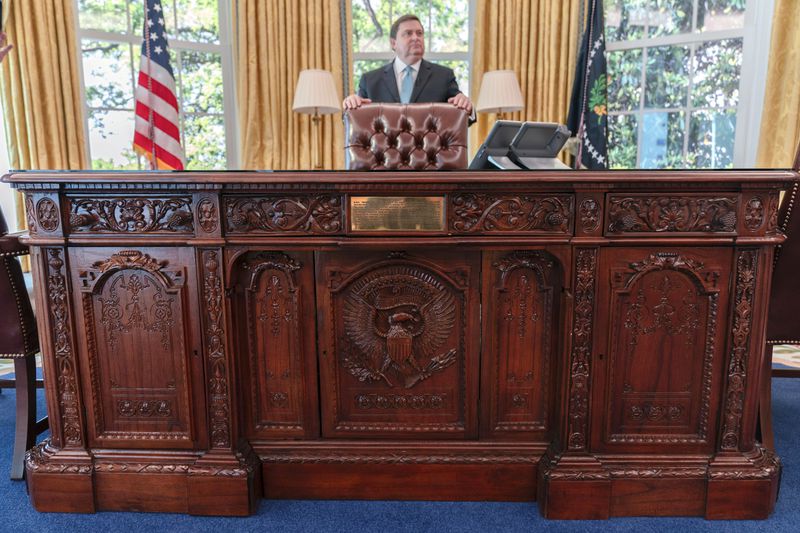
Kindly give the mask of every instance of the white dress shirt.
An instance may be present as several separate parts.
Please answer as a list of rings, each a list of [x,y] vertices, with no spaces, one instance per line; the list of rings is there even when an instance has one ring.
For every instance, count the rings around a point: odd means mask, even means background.
[[[402,80],[405,75],[404,71],[408,65],[407,65],[397,57],[394,60],[394,69],[398,92],[398,95],[402,93]],[[412,69],[412,78],[415,83],[418,75],[422,60],[420,60],[415,63],[411,65]]]

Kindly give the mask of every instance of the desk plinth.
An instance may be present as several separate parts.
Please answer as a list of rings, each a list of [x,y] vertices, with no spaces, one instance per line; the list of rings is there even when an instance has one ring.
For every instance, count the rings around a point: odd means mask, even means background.
[[[28,454],[27,471],[32,501],[40,511],[132,510],[243,515],[252,513],[260,497],[539,501],[543,516],[554,518],[604,518],[621,515],[698,515],[710,518],[766,518],[775,504],[780,464],[756,439],[758,389],[765,378],[764,330],[773,250],[784,238],[776,224],[778,195],[797,175],[784,171],[638,172],[263,173],[100,174],[18,173],[5,178],[25,193],[42,344],[51,437]],[[365,212],[372,197],[383,210],[379,216]]]

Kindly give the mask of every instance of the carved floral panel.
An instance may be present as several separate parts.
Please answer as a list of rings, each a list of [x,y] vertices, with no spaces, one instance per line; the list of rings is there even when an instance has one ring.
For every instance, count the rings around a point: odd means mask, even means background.
[[[737,197],[711,196],[675,196],[632,195],[628,196],[610,196],[608,200],[608,220],[607,231],[611,234],[659,232],[672,233],[676,232],[697,233],[732,233],[736,231],[737,217]]]
[[[191,208],[191,199],[187,197],[175,197],[153,198],[130,197],[90,198],[75,197],[69,199],[70,213],[70,227],[72,232],[109,233],[193,233],[194,223]]]
[[[450,226],[452,230],[461,233],[523,232],[530,233],[570,233],[572,226],[574,198],[570,195],[499,195],[469,193],[453,195],[450,201]]]
[[[341,196],[319,195],[307,195],[303,196],[235,197],[225,198],[225,226],[228,233],[297,233],[330,234],[340,233],[343,229],[344,211]]]

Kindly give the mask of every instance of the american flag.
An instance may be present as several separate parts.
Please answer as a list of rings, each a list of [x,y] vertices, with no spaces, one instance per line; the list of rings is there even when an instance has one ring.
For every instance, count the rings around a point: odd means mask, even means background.
[[[169,53],[166,35],[164,17],[160,0],[146,0],[146,13],[138,83],[135,93],[135,130],[133,144],[134,150],[149,160],[153,169],[184,170],[185,156],[180,142],[179,121],[179,110],[177,101],[174,75],[169,63]]]

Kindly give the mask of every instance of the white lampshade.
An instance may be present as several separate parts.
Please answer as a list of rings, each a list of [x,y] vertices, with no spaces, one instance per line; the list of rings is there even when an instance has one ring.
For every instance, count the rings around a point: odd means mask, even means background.
[[[332,114],[340,111],[340,101],[331,72],[317,69],[301,70],[298,80],[292,108],[294,112],[312,114]]]
[[[476,106],[476,112],[501,113],[518,111],[524,109],[524,101],[515,72],[511,70],[497,70],[484,73]]]

